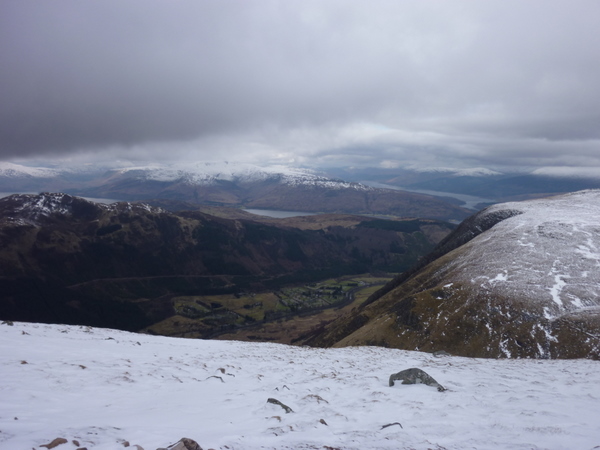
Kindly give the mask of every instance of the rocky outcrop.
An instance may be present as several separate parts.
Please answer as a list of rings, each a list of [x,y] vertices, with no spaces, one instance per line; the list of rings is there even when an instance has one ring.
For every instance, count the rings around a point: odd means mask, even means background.
[[[269,403],[277,405],[281,407],[285,410],[286,413],[293,413],[294,411],[288,406],[284,404],[278,400],[273,398],[268,398],[267,401],[267,403]]]
[[[191,439],[187,438],[181,438],[177,443],[173,444],[166,448],[159,448],[156,450],[202,450],[199,444],[195,441]]]
[[[391,387],[395,385],[395,381],[402,381],[402,384],[424,384],[430,386],[435,387],[441,392],[447,390],[441,385],[431,376],[421,369],[417,368],[410,368],[391,375],[389,379],[389,386]]]
[[[59,446],[60,445],[68,443],[68,442],[66,439],[62,438],[55,438],[55,439],[50,442],[50,443],[42,445],[39,447],[44,447],[48,449],[54,449],[54,448]]]

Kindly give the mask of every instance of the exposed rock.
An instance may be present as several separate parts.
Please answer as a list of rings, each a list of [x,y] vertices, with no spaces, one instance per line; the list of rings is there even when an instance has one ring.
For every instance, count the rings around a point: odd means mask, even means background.
[[[428,374],[422,370],[418,368],[410,368],[397,373],[390,376],[389,382],[389,386],[394,386],[394,382],[397,380],[402,380],[402,384],[425,384],[429,386],[437,387],[440,392],[447,390],[442,386],[432,377]]]
[[[451,356],[451,354],[443,350],[438,350],[440,351],[435,351],[431,354],[436,357],[444,357]]]
[[[41,445],[40,447],[44,447],[50,449],[52,449],[60,445],[64,444],[68,442],[66,439],[62,438],[56,438],[48,444]]]
[[[270,403],[275,404],[280,406],[284,409],[286,413],[294,412],[290,407],[282,403],[278,400],[273,398],[268,398],[267,402]]]
[[[329,402],[321,397],[321,396],[313,394],[310,394],[306,396],[305,395],[304,399],[313,399],[319,403],[323,402],[328,404]]]
[[[191,439],[187,438],[181,438],[177,443],[173,444],[166,448],[160,448],[156,450],[202,450],[199,444],[195,441]]]
[[[392,423],[390,423],[382,426],[381,429],[382,430],[388,427],[396,425],[400,426],[400,428],[403,428],[401,424],[402,423],[396,422]]]
[[[219,376],[213,376],[215,375],[207,377],[205,381],[212,378],[219,379],[223,384],[224,382],[223,378]]]

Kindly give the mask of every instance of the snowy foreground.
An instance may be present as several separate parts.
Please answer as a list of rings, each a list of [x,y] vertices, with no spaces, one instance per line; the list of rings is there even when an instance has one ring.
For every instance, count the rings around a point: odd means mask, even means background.
[[[69,440],[58,450],[75,449],[74,439],[88,449],[123,449],[125,443],[151,450],[169,446],[184,436],[195,440],[205,449],[436,449],[547,449],[591,449],[600,446],[600,362],[587,360],[490,360],[433,356],[429,354],[372,347],[337,349],[313,349],[272,344],[174,339],[83,327],[17,323],[0,325],[0,449],[37,449],[59,437]],[[412,367],[422,368],[448,389],[445,393],[424,385],[387,385],[390,374]],[[266,403],[268,398],[275,398],[294,411],[288,414],[277,404]]]

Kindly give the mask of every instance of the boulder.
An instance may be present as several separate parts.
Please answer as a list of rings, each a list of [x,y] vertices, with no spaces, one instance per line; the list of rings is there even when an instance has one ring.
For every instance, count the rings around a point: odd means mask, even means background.
[[[181,438],[177,443],[173,444],[166,448],[160,448],[156,450],[202,450],[199,444],[193,440],[188,438]]]
[[[294,412],[290,407],[284,404],[278,400],[273,398],[268,398],[267,402],[270,403],[275,404],[280,406],[284,409],[286,413]]]
[[[42,445],[39,447],[44,447],[50,449],[52,449],[60,445],[64,444],[68,442],[66,439],[62,438],[56,438],[51,442],[47,444]]]
[[[389,386],[394,386],[394,382],[398,380],[402,380],[402,384],[424,384],[430,386],[436,387],[441,392],[447,390],[442,386],[432,377],[428,374],[422,370],[418,368],[410,368],[391,375],[389,379]]]

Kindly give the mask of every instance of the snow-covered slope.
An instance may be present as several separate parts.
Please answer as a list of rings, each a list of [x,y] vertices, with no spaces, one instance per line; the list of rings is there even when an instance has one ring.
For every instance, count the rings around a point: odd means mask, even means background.
[[[500,222],[462,247],[454,260],[445,268],[457,282],[479,286],[481,291],[515,299],[526,303],[551,321],[567,314],[600,314],[600,189],[573,193],[558,197],[522,202],[506,203],[492,206],[482,213],[482,218],[504,211],[514,211],[515,215]]]
[[[51,178],[59,175],[59,171],[50,168],[34,167],[29,167],[13,163],[0,161],[0,177],[13,178],[31,177],[40,178]]]
[[[331,324],[313,343],[324,346],[375,343],[403,349],[444,350],[465,356],[500,357],[571,358],[581,357],[600,359],[600,190],[587,190],[551,198],[494,205],[466,220],[414,269],[400,276],[372,298],[367,306]]]
[[[372,347],[323,350],[261,343],[188,340],[138,335],[106,329],[18,323],[0,325],[0,450],[37,449],[59,437],[68,441],[57,449],[75,448],[73,441],[88,449],[141,448],[148,450],[165,447],[184,437],[194,439],[204,448],[239,450],[268,449],[499,449],[591,449],[600,444],[597,422],[600,397],[598,362],[586,360],[555,361],[470,359]],[[410,367],[421,367],[449,390],[442,392],[426,385],[388,385],[389,375]],[[266,403],[272,397],[294,410],[288,414],[277,404]]]

